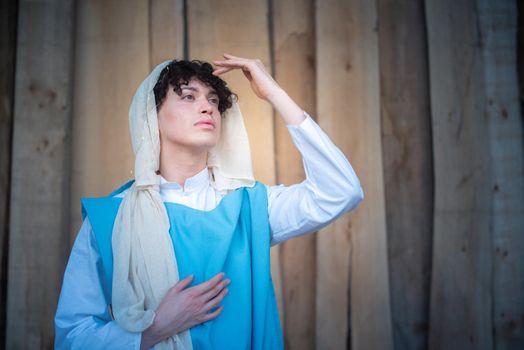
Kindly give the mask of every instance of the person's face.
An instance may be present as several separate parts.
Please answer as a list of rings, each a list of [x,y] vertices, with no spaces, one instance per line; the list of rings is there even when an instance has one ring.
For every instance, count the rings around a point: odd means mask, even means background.
[[[181,85],[181,95],[177,94],[172,86],[169,87],[165,98],[158,111],[158,118],[161,142],[194,149],[196,151],[208,150],[215,146],[219,138],[221,126],[221,115],[218,109],[219,99],[213,88],[206,85],[196,78],[192,78],[187,85]]]

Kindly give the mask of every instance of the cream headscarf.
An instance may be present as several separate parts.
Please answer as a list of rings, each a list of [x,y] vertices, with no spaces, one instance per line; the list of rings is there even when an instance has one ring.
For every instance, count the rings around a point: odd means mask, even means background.
[[[129,113],[130,130],[133,150],[135,155],[135,181],[123,198],[114,224],[112,240],[113,258],[112,306],[115,318],[121,327],[131,332],[142,332],[153,323],[156,309],[168,290],[178,282],[179,277],[175,253],[169,234],[170,225],[166,210],[159,192],[160,176],[156,174],[159,169],[160,141],[155,98],[153,89],[161,72],[171,61],[166,61],[156,67],[140,85],[133,99]],[[243,186],[252,187],[255,182],[253,177],[248,138],[237,102],[234,100],[232,108],[225,112],[218,144],[208,153],[208,167],[211,171],[211,185],[218,191],[223,194]],[[192,349],[191,338],[188,330],[171,337],[156,345],[154,349]]]

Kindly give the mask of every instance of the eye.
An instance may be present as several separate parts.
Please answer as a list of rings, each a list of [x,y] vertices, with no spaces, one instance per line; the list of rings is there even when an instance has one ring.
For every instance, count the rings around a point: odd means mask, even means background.
[[[190,94],[187,95],[181,97],[183,98],[181,99],[186,100],[190,100],[190,101],[194,100],[194,96]]]
[[[210,98],[209,101],[214,104],[217,105],[219,104],[219,99],[217,98]]]

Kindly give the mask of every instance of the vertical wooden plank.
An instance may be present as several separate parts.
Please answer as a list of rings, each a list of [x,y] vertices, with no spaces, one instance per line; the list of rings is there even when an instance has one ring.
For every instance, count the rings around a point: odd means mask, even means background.
[[[73,0],[45,1],[31,1],[21,0],[19,10],[12,163],[12,180],[10,210],[9,267],[6,344],[7,349],[51,349],[53,345],[53,322],[67,248],[68,216],[65,212],[68,207],[69,191],[69,170],[70,92],[72,60]]]
[[[378,71],[379,67],[376,8],[374,2],[362,0],[340,1],[317,1],[317,98],[319,123],[351,161],[361,181],[366,197],[358,208],[319,233],[317,243],[317,349],[344,349],[348,348],[348,312],[349,306],[348,291],[350,287],[351,319],[351,346],[356,349],[391,349],[393,345],[390,320],[385,214],[380,126],[380,92]]]
[[[430,66],[430,78],[435,181],[435,201],[430,323],[430,349],[491,349],[493,344],[492,338],[491,249],[492,242],[490,234],[492,193],[490,174],[489,149],[483,64],[482,58],[480,30],[474,0],[426,0],[426,9]]]
[[[519,87],[520,93],[519,92],[520,102],[520,112],[523,113],[524,111],[524,5],[521,1],[517,1],[517,67],[519,83]]]
[[[427,349],[431,261],[431,250],[433,219],[433,184],[431,122],[429,102],[429,83],[425,26],[424,5],[422,0],[416,1],[378,0],[380,57],[382,142],[386,204],[391,307],[395,349]]]
[[[183,0],[150,0],[150,27],[149,31],[150,41],[150,64],[151,68],[166,60],[177,58],[178,59],[184,59],[184,25]]]
[[[79,198],[86,196],[104,195],[131,178],[134,158],[129,137],[128,114],[130,104],[137,87],[150,71],[149,22],[149,11],[148,2],[138,0],[128,1],[78,0],[76,13],[77,21],[75,47],[75,72],[73,130],[72,195],[71,206],[72,225],[71,230],[71,242],[77,234],[81,221]]]
[[[11,159],[12,146],[11,148],[12,134],[14,91],[16,41],[17,27],[17,13],[18,1],[4,1],[0,2],[0,344],[5,345],[7,283],[8,230]]]
[[[314,56],[315,58],[314,2],[310,0],[281,1],[273,1],[273,10],[271,14],[274,25],[275,78],[297,103],[313,117],[316,117]],[[283,329],[286,349],[315,349],[315,309],[316,249],[316,234],[314,233],[282,243],[280,254],[284,303],[284,320]],[[287,129],[280,116],[275,117],[275,132],[277,175],[277,182],[289,185],[304,181],[302,157],[294,145]]]
[[[524,160],[523,129],[518,87],[516,54],[517,18],[517,2],[513,0],[478,0],[479,20],[481,36],[481,45],[485,66],[484,72],[487,100],[487,125],[489,129],[489,141],[493,177],[489,188],[493,191],[492,225],[493,243],[492,251],[493,257],[493,314],[494,344],[496,349],[524,349],[524,186]]]
[[[257,0],[248,0],[240,2],[233,0],[216,1],[206,0],[194,0],[187,3],[189,58],[210,61],[223,58],[222,53],[228,53],[245,58],[259,58],[269,70],[270,68],[269,32],[267,16],[267,1]],[[239,105],[243,114],[247,131],[249,135],[255,178],[268,185],[275,185],[275,170],[273,116],[271,105],[261,100],[253,93],[247,80],[241,72],[235,71],[222,77],[228,82],[228,86],[239,95]],[[271,266],[276,295],[282,317],[282,303],[279,250],[278,246],[271,249]]]

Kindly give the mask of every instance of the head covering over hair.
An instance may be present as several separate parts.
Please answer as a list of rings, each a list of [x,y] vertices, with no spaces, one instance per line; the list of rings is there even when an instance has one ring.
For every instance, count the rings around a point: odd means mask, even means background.
[[[135,181],[125,195],[120,206],[114,223],[112,239],[113,261],[112,304],[114,317],[121,327],[131,332],[142,332],[152,324],[155,316],[155,311],[169,289],[179,281],[179,277],[175,253],[169,234],[170,225],[168,215],[159,192],[160,177],[157,173],[160,165],[160,142],[156,103],[153,89],[161,72],[171,61],[165,61],[156,67],[140,85],[133,98],[129,113],[129,122],[132,145],[135,156]],[[224,194],[243,186],[251,187],[255,184],[250,155],[249,143],[242,116],[235,99],[231,108],[224,113],[219,141],[215,147],[209,151],[208,158],[212,186],[219,192]],[[156,345],[154,349],[193,349],[189,331],[184,331],[171,337]]]

